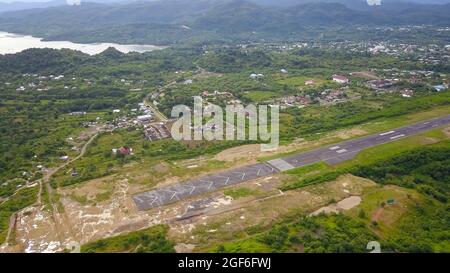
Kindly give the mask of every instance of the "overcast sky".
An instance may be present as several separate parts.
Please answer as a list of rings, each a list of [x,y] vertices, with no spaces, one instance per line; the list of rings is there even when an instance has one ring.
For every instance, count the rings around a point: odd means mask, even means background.
[[[52,0],[0,0],[0,2],[47,2]],[[443,0],[439,1],[435,0],[425,0],[419,1],[421,0],[416,0],[414,1],[426,3],[429,2],[450,2],[450,0]],[[93,1],[85,0],[87,2],[95,2]]]
[[[51,0],[0,0],[0,2],[8,2],[6,3],[15,2],[47,2]]]

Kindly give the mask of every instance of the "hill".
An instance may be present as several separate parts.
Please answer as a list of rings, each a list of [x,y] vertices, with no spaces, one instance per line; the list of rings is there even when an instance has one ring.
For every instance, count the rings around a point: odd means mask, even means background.
[[[282,6],[274,7],[241,0],[170,0],[151,2],[134,2],[126,4],[113,4],[85,3],[80,6],[62,6],[4,13],[0,19],[0,31],[30,34],[52,40],[68,40],[80,42],[112,42],[135,43],[170,44],[184,42],[245,40],[251,37],[255,39],[284,39],[294,36],[301,37],[305,29],[316,33],[318,28],[327,27],[386,26],[417,25],[423,24],[445,26],[450,25],[450,4],[440,5],[407,4],[399,2],[390,2],[382,6],[359,8],[351,4],[365,4],[359,0],[334,0],[342,3],[300,1],[298,5],[287,7]]]

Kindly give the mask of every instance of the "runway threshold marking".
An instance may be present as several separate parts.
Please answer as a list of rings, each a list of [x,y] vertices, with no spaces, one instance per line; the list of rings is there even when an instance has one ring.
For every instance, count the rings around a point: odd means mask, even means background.
[[[155,197],[150,204],[151,206],[160,198],[157,197]]]
[[[191,194],[195,191],[196,187],[192,186],[186,186],[192,189],[191,190],[189,193],[190,194]]]
[[[384,136],[389,135],[395,133],[395,131],[388,131],[390,132],[381,133],[380,136]]]
[[[390,138],[392,140],[400,138],[406,136],[405,134],[400,134],[402,135],[397,135]]]
[[[225,185],[227,185],[229,183],[230,177],[227,177],[218,175],[217,177],[222,178],[226,178]]]
[[[174,200],[172,199],[176,197],[178,198],[177,196],[177,192],[174,192],[171,197],[170,200]]]

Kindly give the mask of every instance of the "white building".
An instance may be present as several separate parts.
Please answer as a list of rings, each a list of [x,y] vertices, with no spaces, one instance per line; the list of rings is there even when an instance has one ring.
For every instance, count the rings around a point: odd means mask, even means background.
[[[143,122],[148,121],[153,119],[153,116],[149,114],[150,115],[146,115],[138,116],[137,119],[138,121]]]
[[[332,79],[333,81],[341,84],[345,84],[349,83],[349,79],[347,77],[339,75],[333,75]]]

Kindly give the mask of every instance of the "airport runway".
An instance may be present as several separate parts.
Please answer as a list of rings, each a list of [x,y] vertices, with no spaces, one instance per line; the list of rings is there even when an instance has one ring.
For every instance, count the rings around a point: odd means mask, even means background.
[[[276,173],[304,166],[322,161],[332,164],[336,164],[351,159],[364,149],[391,142],[443,126],[450,124],[450,114],[443,117],[418,123],[413,125],[407,126],[368,136],[347,141],[291,156],[270,161],[247,166],[188,181],[184,183],[157,189],[147,192],[134,195],[133,199],[139,210],[146,210],[162,206],[205,193],[211,192],[223,188]]]

